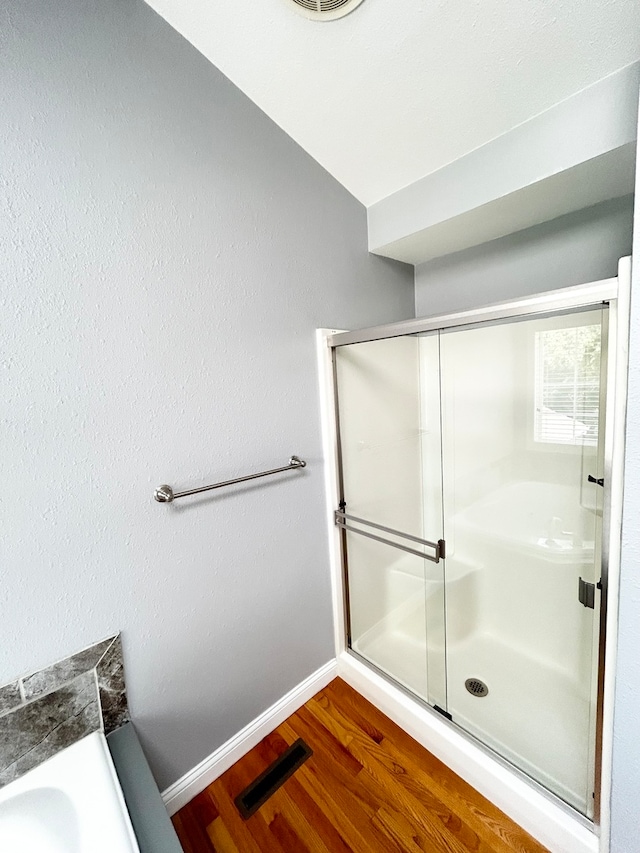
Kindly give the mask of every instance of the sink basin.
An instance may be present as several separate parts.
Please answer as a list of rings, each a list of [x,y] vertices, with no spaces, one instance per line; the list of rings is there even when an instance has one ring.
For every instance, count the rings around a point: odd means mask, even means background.
[[[129,853],[140,853],[104,736],[97,732],[87,736],[0,790],[0,852],[5,853]]]

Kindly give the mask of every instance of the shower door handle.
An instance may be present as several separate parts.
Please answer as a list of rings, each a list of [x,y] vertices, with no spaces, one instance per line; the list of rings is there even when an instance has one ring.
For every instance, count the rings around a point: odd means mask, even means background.
[[[589,474],[587,479],[589,483],[591,483],[604,487],[604,478],[595,478],[593,475]]]
[[[446,556],[446,544],[444,538],[434,542],[409,534],[401,532],[395,529],[344,513],[345,503],[340,503],[341,508],[334,513],[334,520],[336,525],[347,531],[355,533],[396,548],[432,562],[437,563]],[[358,525],[364,525],[433,549],[434,555],[428,554],[406,545],[380,536],[353,526],[349,525],[347,521],[352,521]]]
[[[578,601],[586,608],[594,609],[595,605],[595,584],[593,583],[587,582],[580,576],[578,587]]]

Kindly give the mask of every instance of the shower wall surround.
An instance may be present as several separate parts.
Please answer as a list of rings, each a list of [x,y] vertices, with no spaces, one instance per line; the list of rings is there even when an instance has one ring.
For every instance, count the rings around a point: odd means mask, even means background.
[[[0,787],[14,780],[68,746],[92,732],[101,730],[108,734],[129,721],[120,635],[116,635],[101,641],[69,657],[31,674],[22,677],[0,688]]]

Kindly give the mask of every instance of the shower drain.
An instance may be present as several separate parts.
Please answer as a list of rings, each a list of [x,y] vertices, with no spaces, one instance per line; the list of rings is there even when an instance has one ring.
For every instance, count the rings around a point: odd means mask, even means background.
[[[465,681],[465,686],[468,692],[477,697],[483,697],[487,695],[489,691],[487,685],[482,680],[475,678],[470,678]]]

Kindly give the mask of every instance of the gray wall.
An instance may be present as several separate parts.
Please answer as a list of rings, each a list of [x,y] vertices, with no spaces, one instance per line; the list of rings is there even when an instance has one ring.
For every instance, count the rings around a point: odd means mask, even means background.
[[[600,204],[485,244],[420,265],[416,269],[416,316],[465,309],[571,285],[575,285],[616,275],[619,258],[630,254],[633,213],[633,195]]]
[[[316,326],[352,327],[408,317],[414,313],[413,269],[366,255],[366,211],[197,52],[139,0],[0,0],[0,203],[2,467],[0,683],[122,629],[131,709],[161,786],[170,784],[333,655],[314,335]],[[310,461],[307,470],[167,507],[153,502],[152,491],[161,482],[187,487],[285,463],[292,452]]]

